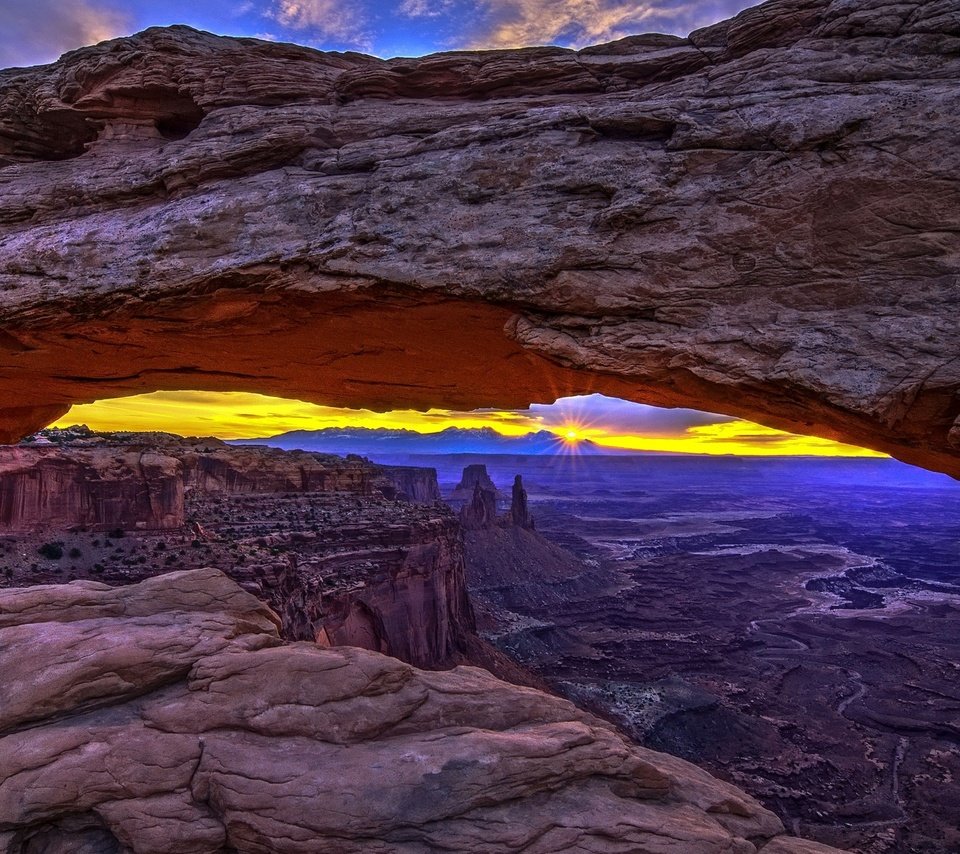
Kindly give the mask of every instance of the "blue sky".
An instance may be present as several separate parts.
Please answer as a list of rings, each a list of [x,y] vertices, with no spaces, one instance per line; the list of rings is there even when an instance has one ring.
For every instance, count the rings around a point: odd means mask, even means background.
[[[450,49],[509,47],[538,44],[555,44],[577,47],[611,40],[642,32],[663,32],[686,35],[689,31],[729,17],[753,3],[742,0],[652,0],[646,3],[627,0],[375,0],[85,0],[0,0],[0,67],[51,62],[67,50],[152,26],[181,23],[218,33],[290,41],[330,50],[359,50],[384,57],[421,54]]]

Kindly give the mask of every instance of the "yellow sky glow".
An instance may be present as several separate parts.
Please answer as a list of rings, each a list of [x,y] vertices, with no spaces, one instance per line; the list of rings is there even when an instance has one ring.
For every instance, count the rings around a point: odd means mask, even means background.
[[[400,410],[381,413],[321,406],[297,400],[276,398],[245,392],[160,392],[78,405],[53,425],[61,427],[83,423],[95,430],[165,431],[187,435],[211,435],[226,439],[267,437],[292,430],[310,430],[331,427],[401,428],[429,434],[453,427],[467,428],[490,427],[506,436],[519,436],[547,428],[574,445],[585,438],[609,448],[676,453],[727,454],[753,456],[811,455],[824,456],[885,456],[874,451],[841,444],[825,439],[791,434],[743,420],[690,426],[675,435],[623,435],[621,431],[598,424],[552,424],[532,413],[489,410],[466,412],[433,409],[426,412]]]

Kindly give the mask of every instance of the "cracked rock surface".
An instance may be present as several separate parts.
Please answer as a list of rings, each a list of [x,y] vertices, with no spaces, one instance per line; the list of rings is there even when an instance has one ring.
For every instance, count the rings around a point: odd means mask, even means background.
[[[919,465],[960,475],[960,364],[956,352],[960,295],[960,139],[960,5],[953,0],[774,0],[688,37],[638,36],[587,49],[534,48],[390,60],[204,34],[180,27],[154,30],[70,53],[52,66],[0,71],[0,438],[14,439],[52,420],[74,402],[160,389],[242,389],[333,404],[372,407],[512,407],[576,392],[597,391],[656,404],[693,406],[877,448]]]
[[[648,852],[652,854],[827,854],[835,849],[785,837],[780,821],[747,795],[681,760],[632,745],[599,721],[559,698],[503,683],[476,667],[429,673],[370,651],[281,642],[274,613],[215,569],[166,574],[120,589],[89,581],[0,591],[0,655],[6,682],[0,710],[0,850],[13,854],[41,851],[142,854],[252,852],[422,852],[440,850],[480,852]]]

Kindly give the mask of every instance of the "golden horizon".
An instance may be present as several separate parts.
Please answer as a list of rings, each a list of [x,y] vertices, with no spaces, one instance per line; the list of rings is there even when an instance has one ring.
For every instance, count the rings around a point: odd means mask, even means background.
[[[590,417],[589,410],[554,421],[549,404],[525,411],[487,410],[460,412],[442,409],[377,412],[325,406],[297,400],[240,392],[165,391],[75,405],[51,426],[64,427],[82,423],[97,431],[161,431],[179,434],[212,436],[222,439],[263,439],[294,430],[317,430],[328,428],[408,429],[428,436],[450,428],[489,428],[506,437],[519,437],[547,429],[571,450],[585,440],[612,450],[688,454],[760,456],[886,457],[879,452],[818,437],[793,434],[745,420],[717,417],[714,423],[693,423],[679,430],[625,431],[621,425]]]

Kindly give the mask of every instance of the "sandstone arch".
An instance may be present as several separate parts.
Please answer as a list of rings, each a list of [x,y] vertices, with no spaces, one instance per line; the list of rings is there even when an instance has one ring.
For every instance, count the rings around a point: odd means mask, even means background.
[[[393,61],[212,36],[180,27],[158,29],[71,53],[52,66],[0,72],[0,438],[9,441],[53,419],[74,402],[163,388],[246,389],[334,404],[377,406],[514,406],[563,394],[593,390],[662,405],[691,405],[878,448],[910,462],[960,476],[960,363],[956,349],[960,300],[960,150],[954,118],[960,107],[960,9],[952,2],[776,0],[686,38],[640,36],[578,52],[554,48],[452,54]]]

